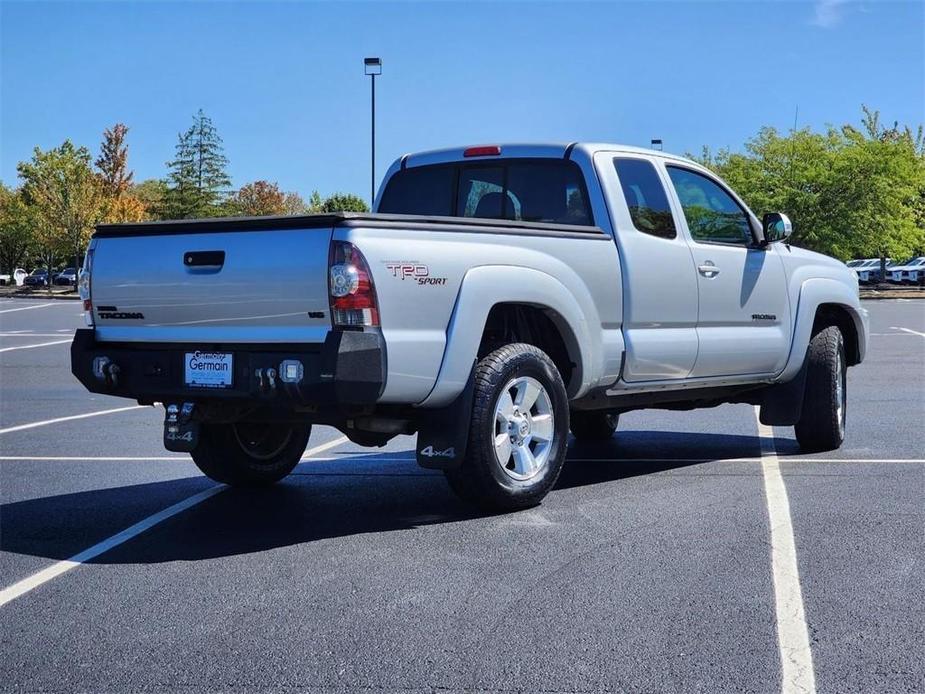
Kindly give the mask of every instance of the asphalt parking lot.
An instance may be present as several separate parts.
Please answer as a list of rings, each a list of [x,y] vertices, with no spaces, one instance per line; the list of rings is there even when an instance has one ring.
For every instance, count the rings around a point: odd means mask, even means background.
[[[7,691],[345,690],[582,692],[586,691],[787,691],[777,633],[780,611],[763,468],[773,448],[786,489],[816,691],[824,692],[925,692],[925,301],[872,301],[869,360],[849,372],[848,435],[842,450],[813,456],[800,455],[790,428],[761,439],[753,408],[741,404],[691,412],[644,411],[623,416],[617,437],[605,446],[573,447],[558,486],[538,508],[510,515],[480,516],[463,507],[439,475],[415,466],[411,438],[396,439],[385,449],[359,449],[330,428],[316,427],[303,463],[282,485],[249,494],[214,485],[185,457],[161,448],[162,411],[87,393],[68,372],[68,341],[82,321],[77,302],[0,300],[0,689]]]

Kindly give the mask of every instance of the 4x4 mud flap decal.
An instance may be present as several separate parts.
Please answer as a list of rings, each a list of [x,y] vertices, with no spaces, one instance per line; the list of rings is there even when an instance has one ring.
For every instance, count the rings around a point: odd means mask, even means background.
[[[175,404],[169,404],[165,406],[165,416],[163,441],[165,449],[175,452],[192,452],[198,444],[199,438],[199,422],[193,420],[194,404],[187,402],[179,406]]]
[[[466,453],[473,404],[474,384],[474,366],[464,390],[453,402],[442,408],[423,410],[418,430],[416,456],[417,462],[423,468],[444,470],[457,468],[462,462]]]

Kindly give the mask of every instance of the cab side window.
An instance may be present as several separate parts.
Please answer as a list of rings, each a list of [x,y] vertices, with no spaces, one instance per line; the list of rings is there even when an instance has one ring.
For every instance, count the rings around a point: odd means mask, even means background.
[[[660,237],[671,239],[676,237],[676,228],[668,200],[664,188],[652,163],[641,159],[626,159],[616,158],[614,163],[633,224],[637,230]]]
[[[681,167],[668,166],[667,170],[679,199],[693,240],[698,242],[717,243],[748,246],[754,242],[747,214],[731,196],[716,183],[706,176]]]

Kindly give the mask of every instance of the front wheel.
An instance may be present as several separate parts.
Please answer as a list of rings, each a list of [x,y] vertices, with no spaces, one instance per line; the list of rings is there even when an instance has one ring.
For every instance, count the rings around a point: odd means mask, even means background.
[[[272,484],[288,475],[299,462],[306,448],[311,431],[311,424],[288,424],[268,422],[237,422],[229,424],[204,423],[201,427],[199,442],[191,454],[194,461],[201,471],[213,480],[235,486],[252,487]]]
[[[813,336],[807,354],[807,373],[801,417],[795,426],[795,434],[802,450],[806,452],[819,452],[838,449],[844,441],[846,425],[846,402],[847,398],[845,349],[842,334],[837,327],[831,326],[823,329]]]
[[[553,487],[560,473],[565,458],[569,423],[568,403],[564,383],[555,365],[543,351],[532,345],[516,343],[499,348],[482,359],[476,367],[474,401],[467,452],[460,467],[445,473],[451,488],[463,499],[488,510],[509,511],[537,505]]]

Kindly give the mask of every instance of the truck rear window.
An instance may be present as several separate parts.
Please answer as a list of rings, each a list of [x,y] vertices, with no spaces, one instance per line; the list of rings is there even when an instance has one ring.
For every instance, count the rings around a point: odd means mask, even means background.
[[[384,213],[467,217],[578,225],[594,225],[582,171],[575,162],[559,159],[509,159],[471,163],[465,162],[414,167],[396,172],[390,179],[383,193],[378,211]]]

